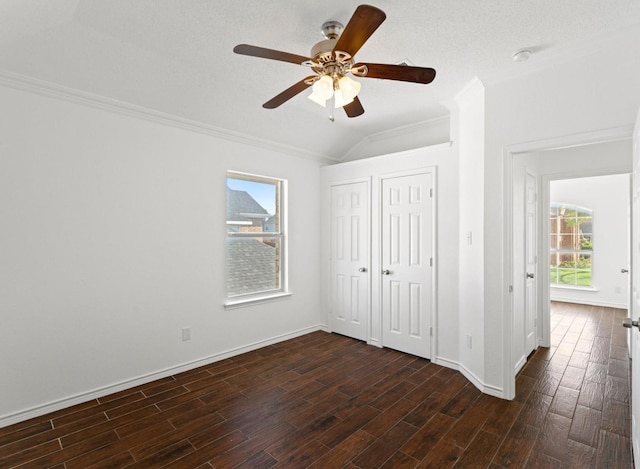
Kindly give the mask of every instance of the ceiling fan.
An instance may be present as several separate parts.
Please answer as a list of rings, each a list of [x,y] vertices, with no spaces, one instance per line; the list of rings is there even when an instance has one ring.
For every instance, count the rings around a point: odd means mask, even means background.
[[[329,108],[329,118],[333,121],[333,108],[343,107],[348,117],[357,117],[365,112],[357,95],[362,85],[348,76],[350,74],[357,77],[385,79],[427,84],[434,80],[436,73],[435,69],[403,65],[368,63],[356,63],[353,58],[367,40],[386,18],[386,14],[378,8],[368,5],[359,5],[346,26],[336,21],[330,21],[323,24],[322,30],[326,39],[316,44],[311,51],[310,57],[244,44],[238,45],[233,49],[235,53],[245,55],[293,63],[309,67],[315,73],[298,82],[263,104],[263,108],[272,109],[276,108],[311,86],[313,91],[309,98],[319,104]]]

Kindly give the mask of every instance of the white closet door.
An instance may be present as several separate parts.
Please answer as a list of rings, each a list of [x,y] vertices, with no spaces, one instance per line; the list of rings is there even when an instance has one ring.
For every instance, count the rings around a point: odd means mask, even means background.
[[[366,341],[369,315],[370,277],[369,267],[370,251],[369,190],[367,181],[348,184],[331,186],[331,302],[330,327],[332,331]]]
[[[432,262],[433,212],[431,193],[432,189],[432,175],[427,173],[390,178],[382,180],[382,283],[382,338],[383,346],[430,359],[431,331],[432,278],[433,274]]]

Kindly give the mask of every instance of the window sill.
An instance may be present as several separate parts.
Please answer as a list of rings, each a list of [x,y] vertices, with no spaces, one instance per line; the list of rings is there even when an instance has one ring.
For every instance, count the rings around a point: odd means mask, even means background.
[[[552,285],[551,286],[552,289],[564,290],[583,291],[590,292],[594,292],[594,293],[599,291],[600,290],[594,287],[579,286],[569,285],[554,285],[556,284]]]
[[[252,306],[257,304],[264,303],[282,300],[288,298],[293,294],[290,292],[277,292],[279,293],[261,295],[248,298],[232,299],[225,301],[224,306],[226,310]]]

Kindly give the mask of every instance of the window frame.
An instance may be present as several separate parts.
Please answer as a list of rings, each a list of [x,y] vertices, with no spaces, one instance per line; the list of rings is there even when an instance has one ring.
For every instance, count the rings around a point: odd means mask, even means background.
[[[549,280],[551,288],[563,288],[589,290],[595,289],[594,282],[594,268],[593,261],[594,257],[593,240],[593,221],[594,217],[592,209],[574,204],[557,202],[550,202],[549,225],[550,225],[549,234],[549,256],[550,261]],[[589,233],[589,238],[585,238],[590,242],[590,249],[582,249],[563,248],[558,245],[561,241],[563,236],[576,236],[576,233],[572,233],[566,232],[558,225],[557,220],[561,208],[573,211],[575,213],[569,218],[576,220],[575,225],[579,226],[583,225],[577,221],[581,219],[588,219],[591,224],[591,229]],[[561,256],[563,255],[569,255],[589,258],[589,277],[590,283],[586,285],[578,283],[578,273],[581,269],[577,266],[571,267],[563,267],[564,270],[573,270],[575,277],[574,283],[561,283],[553,280],[559,278],[558,272],[560,268],[556,260],[555,269],[556,269],[555,276],[553,274],[554,264],[551,259],[555,256]],[[555,243],[551,243],[552,238],[556,240]]]
[[[278,230],[274,231],[264,231],[248,232],[233,232],[228,230],[229,222],[227,214],[225,210],[225,246],[224,250],[225,256],[225,300],[224,305],[226,309],[245,306],[261,302],[271,301],[287,297],[291,295],[288,288],[288,262],[287,205],[287,183],[286,179],[231,170],[227,170],[225,178],[225,192],[227,188],[227,179],[234,179],[267,184],[273,184],[276,188],[275,200],[276,206],[274,216],[278,217]],[[228,243],[229,239],[259,239],[274,239],[279,245],[279,253],[276,258],[276,269],[278,273],[279,286],[274,289],[229,295],[228,287],[229,267],[227,263]],[[227,195],[224,202],[228,203]]]

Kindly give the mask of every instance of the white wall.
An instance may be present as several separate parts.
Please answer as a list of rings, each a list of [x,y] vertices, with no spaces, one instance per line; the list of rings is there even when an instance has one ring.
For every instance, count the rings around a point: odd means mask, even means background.
[[[460,273],[459,300],[460,329],[459,333],[460,361],[462,369],[469,378],[473,378],[480,388],[488,392],[495,393],[493,389],[486,389],[484,377],[485,322],[484,299],[485,292],[484,265],[484,181],[482,177],[485,155],[484,151],[485,133],[485,87],[479,80],[474,80],[455,97],[456,108],[453,113],[453,122],[454,144],[459,151],[460,165],[459,178],[460,196],[459,207],[460,229],[458,236],[460,246],[459,269]]]
[[[0,368],[2,372],[0,426],[202,363],[325,326],[326,319],[320,308],[319,235],[319,163],[173,127],[0,86],[0,223],[0,312]],[[230,169],[289,179],[289,257],[291,298],[234,310],[224,310],[225,172]],[[181,342],[181,328],[192,327],[192,341]]]
[[[621,272],[622,268],[629,269],[629,174],[550,181],[550,201],[590,208],[593,212],[593,235],[594,249],[592,259],[592,290],[559,288],[551,286],[551,300],[555,300],[621,308],[628,308],[628,287],[629,275]]]
[[[510,321],[511,308],[508,290],[511,249],[507,242],[509,233],[504,211],[508,198],[505,176],[509,149],[528,147],[534,149],[562,141],[575,143],[587,140],[591,134],[610,129],[631,129],[639,106],[640,61],[628,59],[634,56],[640,33],[640,27],[619,36],[614,43],[603,43],[597,50],[585,52],[573,61],[555,64],[532,74],[506,82],[488,84],[486,90],[486,130],[484,178],[485,184],[485,249],[484,253],[485,303],[485,381],[499,388],[508,389],[513,383],[507,383],[510,366],[510,333],[504,328]]]
[[[410,125],[371,135],[366,137],[346,153],[343,158],[344,162],[379,156],[446,143],[450,141],[450,116],[446,116]]]
[[[444,144],[395,154],[324,167],[321,171],[322,177],[323,262],[322,266],[323,290],[323,310],[328,312],[330,307],[329,299],[330,219],[329,209],[330,185],[365,177],[371,177],[373,186],[380,184],[380,177],[384,175],[419,168],[436,167],[436,234],[437,238],[436,253],[436,268],[437,284],[435,338],[437,346],[436,357],[431,357],[434,362],[457,368],[459,363],[458,348],[459,312],[458,299],[458,161],[455,152],[448,144]],[[369,342],[381,344],[380,310],[372,309],[372,332]],[[372,277],[372,297],[379,296],[379,275]],[[379,213],[373,212],[372,217],[372,230],[376,230],[380,222]],[[371,271],[379,271],[380,265],[371,265]],[[374,232],[373,241],[377,239]]]

